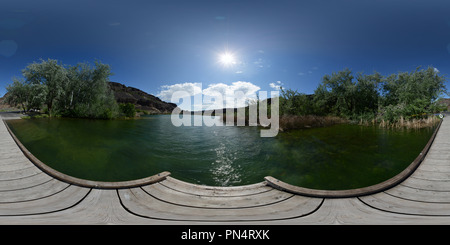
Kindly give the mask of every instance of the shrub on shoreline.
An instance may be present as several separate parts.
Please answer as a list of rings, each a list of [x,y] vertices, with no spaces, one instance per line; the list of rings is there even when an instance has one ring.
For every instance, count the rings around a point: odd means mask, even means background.
[[[291,90],[281,88],[280,105],[280,125],[283,129],[311,127],[345,121],[367,125],[371,124],[389,128],[405,127],[410,128],[420,128],[434,125],[438,119],[434,116],[428,116],[446,110],[447,106],[439,104],[438,100],[441,96],[447,94],[445,83],[445,77],[432,67],[425,69],[417,69],[412,72],[404,72],[390,75],[385,77],[378,73],[367,75],[360,73],[355,76],[347,69],[323,77],[322,82],[312,94],[308,95]]]
[[[88,63],[80,63],[74,66],[68,66],[61,64],[56,60],[49,59],[33,63],[27,66],[22,72],[24,79],[13,79],[13,83],[7,87],[7,92],[6,103],[16,106],[19,105],[26,112],[32,109],[43,109],[50,117],[59,116],[86,118],[111,119],[119,116],[119,108],[112,92],[109,88],[107,83],[111,74],[110,67],[99,62],[95,62],[95,67],[90,66]]]

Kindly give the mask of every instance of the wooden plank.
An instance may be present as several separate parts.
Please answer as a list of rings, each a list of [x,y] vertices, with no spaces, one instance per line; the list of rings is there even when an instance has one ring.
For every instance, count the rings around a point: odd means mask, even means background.
[[[427,190],[414,188],[407,186],[403,185],[399,185],[396,187],[385,191],[386,193],[400,198],[417,201],[426,202],[433,202],[450,203],[450,191],[443,191]]]
[[[164,202],[149,195],[140,188],[132,188],[130,189],[120,189],[119,193],[122,203],[129,211],[135,214],[152,219],[188,221],[214,221],[218,222],[239,221],[250,221],[279,220],[299,217],[313,213],[320,205],[323,199],[317,198],[310,198],[299,196],[294,196],[288,200],[272,205],[244,208],[203,208],[191,207]]]
[[[224,187],[209,186],[192,184],[171,177],[167,177],[165,181],[159,182],[168,188],[176,190],[180,192],[189,193],[194,195],[211,196],[243,196],[265,192],[272,190],[273,188],[267,186],[265,182],[256,183],[256,184],[242,186]]]
[[[421,168],[419,169],[417,169],[413,175],[409,178],[415,177],[413,178],[424,179],[439,181],[445,181],[450,180],[450,171],[448,172],[444,172],[428,171]]]
[[[22,168],[17,170],[9,171],[0,171],[0,181],[9,180],[15,179],[28,177],[42,172],[37,168],[35,166],[31,166],[27,168]]]
[[[7,142],[9,143],[5,143],[1,145],[0,146],[0,160],[1,160],[8,157],[9,155],[13,155],[18,154],[16,155],[20,155],[23,153],[17,147],[14,143],[13,143]],[[13,144],[15,145],[12,145]]]
[[[88,194],[90,189],[86,188],[79,187],[71,185],[64,190],[53,195],[49,196],[45,198],[22,202],[0,203],[0,216],[22,215],[31,215],[43,213],[56,212],[71,207],[75,205],[79,202]]]
[[[437,180],[422,179],[410,177],[402,183],[402,185],[421,190],[439,191],[442,192],[450,192],[450,180],[441,180],[435,181]]]
[[[6,180],[0,181],[0,193],[3,191],[7,191],[18,190],[40,185],[53,179],[53,178],[46,174],[42,172],[25,178],[19,178],[10,180]]]
[[[402,214],[416,215],[435,216],[450,216],[450,203],[446,203],[419,201],[410,200],[397,197],[382,192],[373,195],[360,197],[363,202],[372,207],[388,212],[392,212]]]
[[[202,195],[192,194],[177,191],[166,187],[161,184],[155,184],[142,187],[142,189],[150,195],[168,203],[193,207],[206,208],[245,208],[272,204],[286,200],[292,197],[294,194],[283,192],[273,189],[272,190],[256,194],[233,196],[229,196],[225,195],[219,196]]]
[[[137,216],[125,210],[121,205],[116,190],[92,189],[84,199],[76,205],[57,212],[54,212],[24,216],[6,216],[0,217],[0,224],[17,225],[25,224],[30,225],[94,225],[117,224],[121,225],[146,224],[158,225],[165,224],[172,224],[175,222],[166,222],[159,220],[154,220]]]
[[[11,164],[7,164],[0,167],[0,172],[13,172],[19,170],[28,168],[33,167],[37,167],[28,161],[23,161],[25,162],[20,162]]]
[[[431,172],[441,172],[448,173],[450,172],[450,168],[449,167],[445,165],[427,164],[422,164],[420,168],[422,170],[428,171]]]
[[[0,192],[0,203],[4,203],[21,202],[28,201],[45,198],[58,193],[69,187],[69,184],[59,181],[55,179],[51,179],[51,180],[43,183],[39,185],[32,186],[28,188],[20,189],[5,191]]]
[[[435,165],[444,167],[447,166],[450,170],[450,159],[438,159],[431,157],[427,156],[427,157],[424,162],[426,162],[427,165]]]
[[[28,160],[28,161],[30,160],[26,158],[20,150],[19,152],[17,152],[5,153],[0,156],[0,165],[6,165],[12,162],[23,161]]]
[[[407,225],[418,224],[422,225],[427,224],[450,224],[450,217],[442,216],[431,216],[411,215],[407,215],[389,212],[372,208],[359,200],[358,198],[334,198],[332,199],[326,199],[320,209],[310,215],[296,219],[283,221],[282,224],[295,225],[303,224],[342,225]]]
[[[8,161],[4,161],[4,162],[0,164],[0,172],[5,171],[14,171],[27,168],[34,167],[36,168],[36,166],[31,162],[27,159],[20,158],[17,158],[13,159],[9,159]]]
[[[426,160],[431,160],[444,161],[448,161],[450,158],[450,154],[446,153],[433,153],[435,154],[431,154],[427,156],[428,159]],[[448,150],[448,149],[449,148],[445,149]]]

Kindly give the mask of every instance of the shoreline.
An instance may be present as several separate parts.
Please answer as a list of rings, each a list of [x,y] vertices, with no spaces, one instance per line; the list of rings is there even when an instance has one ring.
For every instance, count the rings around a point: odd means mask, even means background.
[[[18,111],[4,111],[0,112],[0,118],[6,120],[16,119],[20,119],[24,116],[27,116]]]
[[[415,119],[405,120],[402,118],[397,122],[392,123],[388,121],[381,120],[381,121],[375,119],[371,120],[350,120],[334,116],[321,116],[307,115],[303,116],[291,115],[282,115],[279,120],[279,132],[288,132],[292,130],[316,128],[327,127],[339,124],[351,124],[363,126],[376,126],[387,129],[415,129],[430,128],[436,126],[441,119],[437,116],[432,115],[422,119]],[[23,113],[17,110],[12,110],[10,111],[0,111],[0,117],[5,120],[22,119],[45,118],[49,118],[48,114],[36,113]],[[112,119],[113,120],[134,120],[141,119],[141,115],[138,115],[132,118],[125,117]],[[93,118],[62,117],[60,118],[86,119],[91,119]],[[161,113],[159,114],[146,114],[149,115],[171,115],[168,113]],[[236,126],[237,118],[235,114],[233,124],[232,126]],[[249,126],[247,117],[245,121],[245,126]],[[445,117],[449,115],[449,112],[444,112]],[[222,120],[226,121],[226,117],[222,116]],[[258,127],[264,127],[258,124]],[[102,121],[106,119],[98,119]]]

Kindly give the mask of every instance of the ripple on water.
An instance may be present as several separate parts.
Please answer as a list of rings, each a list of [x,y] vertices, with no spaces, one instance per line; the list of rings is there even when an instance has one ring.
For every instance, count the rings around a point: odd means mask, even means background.
[[[432,129],[406,131],[396,130],[388,131],[374,127],[366,127],[354,125],[336,125],[331,127],[302,130],[296,130],[278,134],[276,138],[261,138],[259,128],[255,127],[220,126],[206,127],[208,126],[177,127],[173,126],[169,115],[157,115],[138,120],[92,120],[57,118],[53,119],[13,120],[7,122],[15,134],[34,155],[51,167],[64,173],[81,178],[104,181],[120,181],[147,177],[163,171],[170,171],[173,177],[197,184],[227,186],[245,185],[261,182],[265,176],[272,176],[288,183],[309,188],[324,189],[343,189],[356,188],[378,183],[397,174],[410,164],[425,145],[432,133]]]

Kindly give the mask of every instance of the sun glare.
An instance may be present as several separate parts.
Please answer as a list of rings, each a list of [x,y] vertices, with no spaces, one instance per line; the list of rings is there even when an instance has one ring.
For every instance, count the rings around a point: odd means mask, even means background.
[[[234,55],[230,53],[226,52],[226,53],[221,54],[219,58],[220,63],[224,64],[222,65],[228,66],[232,65],[236,63]]]

